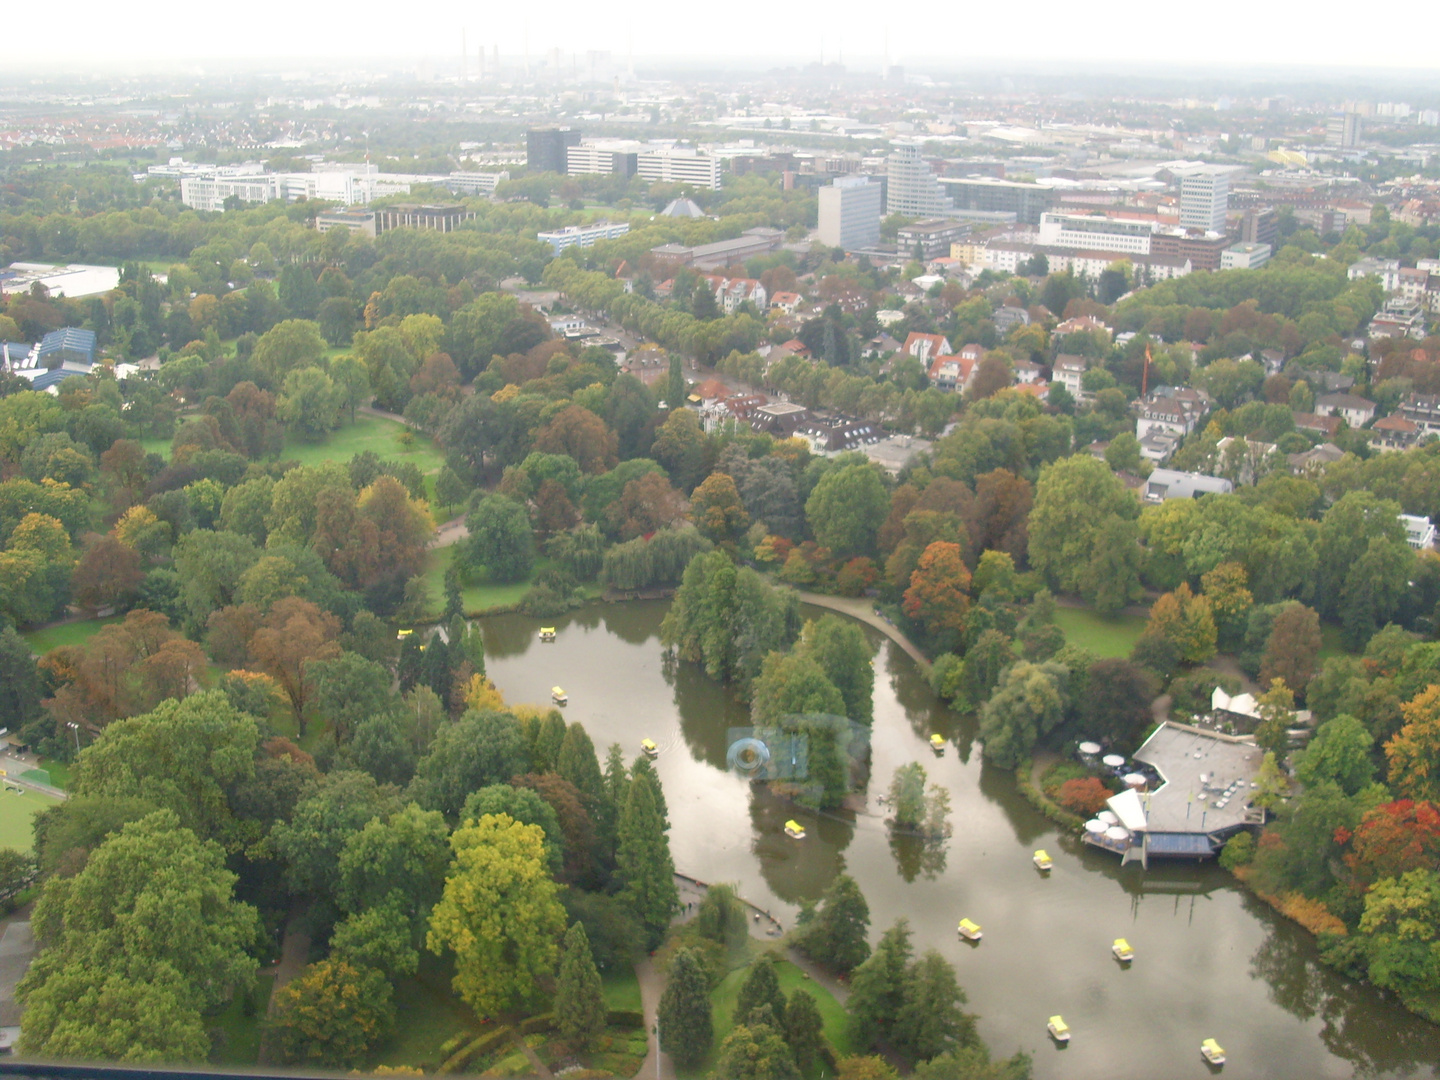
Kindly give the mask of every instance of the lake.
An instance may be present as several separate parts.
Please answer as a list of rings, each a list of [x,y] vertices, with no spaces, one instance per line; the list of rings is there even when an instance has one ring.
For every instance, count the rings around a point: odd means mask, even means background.
[[[1346,980],[1320,965],[1310,936],[1251,897],[1214,864],[1121,868],[1118,859],[1086,847],[1035,812],[1018,792],[1012,774],[983,765],[973,720],[956,715],[936,699],[912,659],[877,632],[865,628],[877,652],[871,778],[865,812],[816,814],[770,796],[725,769],[729,729],[748,724],[748,709],[695,666],[666,661],[657,635],[668,601],[593,606],[554,620],[507,615],[483,619],[488,672],[510,703],[546,704],[556,683],[570,695],[566,718],[583,722],[602,757],[613,741],[636,757],[641,738],[654,739],[672,825],[670,844],[678,871],[704,880],[734,882],[743,896],[792,926],[800,899],[817,899],[838,872],[856,878],[871,907],[873,940],[899,916],[910,919],[917,952],[933,946],[954,964],[985,1038],[997,1056],[1029,1050],[1037,1078],[1201,1078],[1213,1073],[1197,1052],[1202,1038],[1215,1037],[1227,1050],[1226,1078],[1406,1077],[1440,1075],[1440,1031],[1374,989]],[[898,766],[916,760],[951,793],[954,833],[937,859],[905,837],[893,840],[877,801]],[[1074,1035],[1063,1050],[1048,1040],[1046,1018],[1062,1013]],[[1122,969],[1109,952],[1112,939],[1124,936],[1138,953],[1132,966]],[[983,943],[967,944],[955,932],[962,916],[982,924]],[[1043,878],[1030,862],[1035,847],[1048,848],[1056,867]],[[801,842],[785,837],[782,825],[793,816],[809,830]],[[939,759],[927,744],[932,731],[951,741]],[[555,643],[538,642],[541,621],[558,629]]]

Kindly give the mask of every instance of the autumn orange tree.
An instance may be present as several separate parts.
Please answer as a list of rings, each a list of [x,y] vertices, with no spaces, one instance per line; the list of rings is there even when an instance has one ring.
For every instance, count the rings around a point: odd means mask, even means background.
[[[904,595],[902,608],[910,618],[918,620],[933,639],[952,642],[963,633],[970,604],[969,590],[971,575],[963,560],[959,544],[936,540],[926,548],[910,578],[910,584]]]
[[[1366,887],[1386,878],[1397,878],[1410,871],[1440,869],[1440,808],[1431,802],[1402,799],[1384,804],[1368,812],[1350,837],[1350,850],[1344,858],[1359,885]]]
[[[1401,708],[1406,723],[1384,748],[1388,764],[1388,777],[1391,788],[1404,796],[1416,800],[1440,801],[1440,686],[1432,685]]]
[[[544,453],[566,454],[575,460],[583,472],[590,474],[603,473],[617,464],[617,437],[597,415],[579,405],[571,405],[561,411],[535,434],[534,450]]]
[[[91,533],[83,537],[84,552],[74,568],[71,580],[72,595],[81,606],[92,608],[99,608],[117,604],[135,595],[144,576],[139,553],[110,534],[103,535]]]
[[[289,702],[303,735],[306,729],[305,711],[314,690],[307,668],[310,661],[337,657],[341,651],[336,641],[340,631],[339,619],[309,601],[292,596],[278,600],[250,640],[250,653],[260,669],[274,678]]]
[[[128,613],[123,621],[105,626],[82,645],[56,648],[39,662],[56,686],[54,695],[43,703],[59,724],[78,723],[94,731],[118,718],[151,710],[166,698],[184,698],[201,687],[208,665],[200,646],[171,629],[165,615],[141,608]]]
[[[1175,646],[1179,659],[1188,664],[1201,664],[1215,655],[1217,632],[1209,601],[1204,595],[1196,596],[1187,583],[1182,582],[1177,589],[1161,596],[1152,607],[1144,634],[1159,637]]]

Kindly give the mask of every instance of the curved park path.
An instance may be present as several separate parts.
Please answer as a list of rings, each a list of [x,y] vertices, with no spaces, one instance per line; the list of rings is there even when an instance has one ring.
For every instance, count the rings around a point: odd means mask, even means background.
[[[826,608],[850,616],[871,626],[883,633],[898,645],[928,673],[931,662],[916,645],[894,625],[874,611],[873,603],[866,598],[853,598],[799,591],[798,595],[802,602]]]

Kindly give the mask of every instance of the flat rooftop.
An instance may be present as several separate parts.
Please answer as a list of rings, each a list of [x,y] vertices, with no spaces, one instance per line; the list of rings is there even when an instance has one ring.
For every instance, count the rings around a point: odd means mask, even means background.
[[[1166,782],[1142,801],[1147,802],[1147,827],[1149,832],[1216,832],[1242,825],[1254,819],[1248,808],[1255,780],[1263,759],[1263,752],[1253,744],[1167,722],[1162,724],[1133,756],[1135,760],[1154,766]]]

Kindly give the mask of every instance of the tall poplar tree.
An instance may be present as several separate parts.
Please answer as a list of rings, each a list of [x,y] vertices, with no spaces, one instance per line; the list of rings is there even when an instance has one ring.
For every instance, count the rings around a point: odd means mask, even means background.
[[[659,784],[651,770],[636,767],[632,777],[619,823],[617,859],[619,877],[622,883],[621,897],[644,928],[648,948],[654,949],[660,942],[678,905],[678,893],[674,880],[674,868],[666,834],[667,825],[660,807]]]

